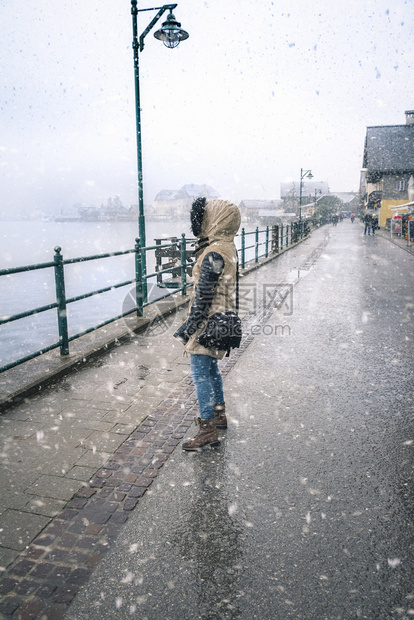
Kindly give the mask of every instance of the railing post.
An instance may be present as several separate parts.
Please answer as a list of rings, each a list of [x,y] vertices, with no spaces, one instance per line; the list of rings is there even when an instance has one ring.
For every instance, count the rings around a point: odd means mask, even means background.
[[[182,233],[181,237],[181,281],[182,295],[186,295],[187,294],[186,285],[186,271],[187,267],[186,260],[186,242],[185,233]]]
[[[277,225],[273,225],[272,228],[272,252],[274,253],[278,253],[279,251],[279,226]]]
[[[242,228],[241,239],[241,268],[244,269],[245,265],[245,230],[246,229]]]
[[[269,226],[266,226],[266,237],[265,252],[265,256],[267,259],[268,255],[269,237]]]
[[[162,271],[162,266],[161,249],[155,251],[156,262],[156,266],[155,269],[157,273],[157,284],[158,286],[163,283],[162,282],[162,274],[157,272]],[[160,239],[155,239],[155,242],[157,246],[161,246],[162,240]]]
[[[281,225],[281,250],[283,250],[283,239],[284,231],[283,222]]]
[[[255,261],[257,264],[258,260],[259,240],[259,229],[260,228],[256,227],[255,234]]]
[[[67,314],[65,288],[64,273],[63,257],[61,254],[61,247],[57,246],[54,249],[55,253],[54,257],[55,267],[54,265],[56,292],[58,325],[60,348],[60,355],[64,356],[69,355],[69,342],[68,331]]]
[[[148,300],[148,282],[145,276],[147,275],[146,254],[146,247],[141,245],[140,246],[140,257],[141,269],[142,291],[142,296],[143,304],[146,304]]]
[[[290,246],[289,245],[289,225],[286,225],[286,247]]]
[[[142,278],[142,259],[141,252],[140,239],[136,237],[135,242],[135,291],[137,314],[138,318],[143,316],[143,301]]]

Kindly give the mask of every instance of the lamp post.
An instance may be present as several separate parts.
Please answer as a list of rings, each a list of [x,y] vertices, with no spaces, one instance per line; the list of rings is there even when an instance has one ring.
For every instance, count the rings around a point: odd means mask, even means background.
[[[315,193],[314,200],[315,204],[316,204],[318,200],[317,197],[318,194],[322,195],[322,190],[318,189],[315,189]]]
[[[133,32],[133,40],[132,44],[134,63],[135,91],[136,128],[137,156],[138,188],[138,204],[139,214],[138,218],[140,246],[144,248],[146,244],[143,187],[142,154],[141,129],[140,87],[139,82],[139,53],[143,51],[144,47],[144,40],[146,36],[152,29],[163,14],[168,10],[170,11],[165,22],[163,23],[161,28],[154,33],[154,37],[163,42],[166,47],[171,48],[177,47],[180,41],[187,39],[189,36],[187,32],[181,29],[181,24],[175,20],[172,10],[176,8],[177,4],[169,4],[158,7],[143,9],[137,9],[137,0],[131,0],[131,8]],[[140,11],[159,11],[139,37],[138,33],[137,16]],[[146,276],[146,253],[144,249],[142,256],[142,277]],[[145,278],[143,281],[143,301],[147,302],[147,282]]]
[[[301,168],[300,179],[300,188],[299,209],[299,223],[300,235],[301,233],[302,219],[301,215],[302,201],[302,191],[303,179],[306,178],[312,179],[313,177],[311,170],[305,170]]]

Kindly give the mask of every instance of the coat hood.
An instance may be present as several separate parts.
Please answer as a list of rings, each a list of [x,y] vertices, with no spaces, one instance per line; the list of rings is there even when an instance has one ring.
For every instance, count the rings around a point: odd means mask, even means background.
[[[232,241],[237,233],[241,223],[241,216],[239,208],[234,204],[228,201],[220,200],[207,201],[205,208],[200,237],[208,237],[209,243],[218,240]]]

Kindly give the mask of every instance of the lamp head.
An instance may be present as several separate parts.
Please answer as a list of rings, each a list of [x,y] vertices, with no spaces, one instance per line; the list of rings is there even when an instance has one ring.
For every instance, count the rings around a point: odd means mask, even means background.
[[[181,29],[181,24],[175,18],[171,10],[166,21],[163,23],[161,28],[154,33],[154,37],[163,42],[166,47],[170,48],[174,48],[178,46],[181,41],[186,39],[190,36],[185,30]]]

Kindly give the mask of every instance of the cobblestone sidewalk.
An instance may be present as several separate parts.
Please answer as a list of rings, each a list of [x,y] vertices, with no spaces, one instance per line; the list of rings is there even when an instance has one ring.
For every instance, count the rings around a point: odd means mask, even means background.
[[[0,582],[0,612],[5,617],[60,619],[81,585],[87,582],[92,571],[115,540],[119,530],[157,475],[160,469],[179,443],[192,423],[198,409],[194,389],[188,375],[188,360],[182,357],[181,348],[172,349],[168,331],[183,320],[179,313],[157,334],[140,336],[48,390],[45,394],[29,400],[2,418],[1,425],[8,433],[2,449],[2,459],[8,474],[9,485],[6,493],[2,493],[0,522],[1,562],[6,569]],[[244,336],[241,347],[220,363],[223,376],[227,375],[253,339],[255,329],[263,325],[274,307],[288,306],[296,274],[310,269],[329,240],[322,230],[287,254],[283,260],[268,265],[248,277],[244,284],[252,293],[249,304],[244,302]]]

